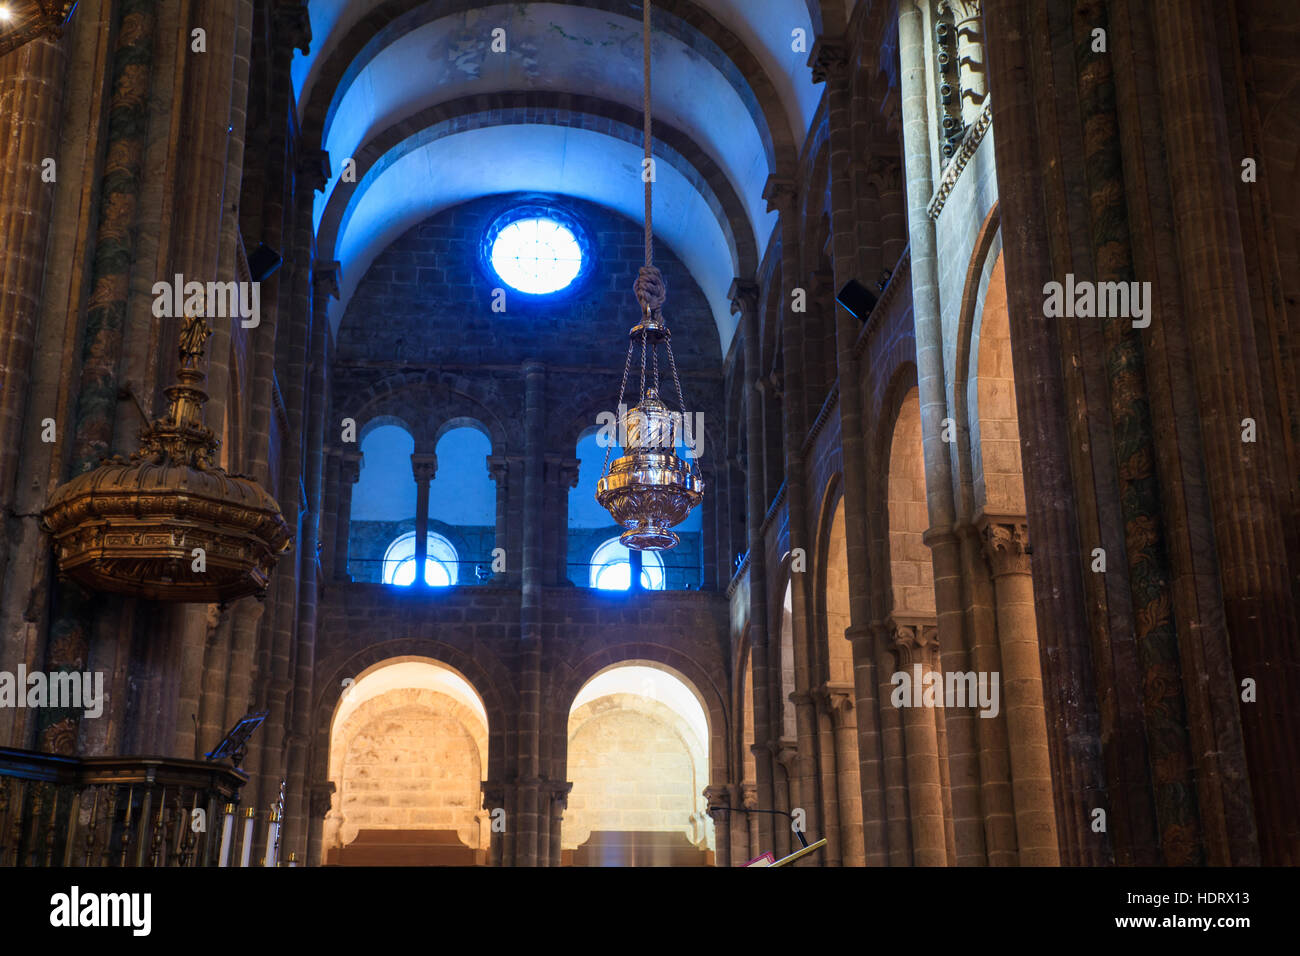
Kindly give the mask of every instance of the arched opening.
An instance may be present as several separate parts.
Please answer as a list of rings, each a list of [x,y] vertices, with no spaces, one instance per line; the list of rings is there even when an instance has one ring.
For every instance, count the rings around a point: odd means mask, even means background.
[[[426,578],[431,564],[452,561],[455,571],[448,569],[449,583],[466,585],[486,582],[491,579],[492,554],[496,535],[496,488],[488,470],[487,461],[492,453],[491,440],[477,423],[458,424],[442,433],[436,445],[436,473],[429,486],[428,528],[431,542],[426,565]],[[432,543],[436,538],[446,543],[436,555]],[[440,583],[444,572],[435,567],[433,573]]]
[[[344,690],[331,724],[328,774],[335,787],[332,808],[325,820],[325,864],[330,865],[485,865],[489,845],[490,821],[481,807],[481,787],[487,762],[488,722],[483,703],[469,682],[449,667],[424,658],[399,658],[375,664]]]
[[[839,858],[845,865],[863,865],[865,861],[856,714],[852,647],[845,634],[850,624],[849,588],[844,504],[842,497],[836,504],[830,525],[826,551],[823,604],[825,615],[825,681],[819,693],[819,716],[824,736],[829,734],[834,747],[823,755],[823,782],[826,800],[836,800],[837,814],[826,814],[827,821],[838,820]],[[828,825],[828,840],[833,835]]]
[[[364,431],[361,443],[362,461],[358,480],[352,494],[350,519],[348,527],[348,572],[355,581],[382,582],[386,551],[403,534],[414,535],[417,489],[411,463],[414,441],[409,431],[399,424],[383,423]]]
[[[894,615],[936,615],[931,555],[923,537],[928,525],[924,458],[918,390],[914,386],[903,399],[898,412],[891,441],[888,476],[888,516],[890,572]]]
[[[561,839],[564,862],[582,866],[665,865],[711,865],[714,845],[713,821],[708,816],[703,793],[709,778],[709,724],[698,694],[682,678],[656,663],[632,661],[610,667],[596,675],[577,693],[570,710],[568,730],[568,777],[573,783],[563,821]]]
[[[431,532],[427,536],[427,544],[425,570],[425,582],[428,586],[445,587],[458,583],[459,565],[457,552],[450,542],[441,535]],[[383,560],[382,583],[408,587],[416,580],[416,532],[409,532],[396,539],[386,551]]]
[[[612,463],[621,453],[619,446],[602,447],[599,430],[593,429],[578,441],[575,454],[579,462],[577,484],[568,491],[567,566],[568,581],[578,586],[610,590],[627,590],[632,582],[629,550],[618,542],[617,536],[623,531],[594,497],[606,458]],[[684,522],[672,528],[681,540],[675,548],[657,552],[641,552],[641,587],[648,590],[675,590],[698,589],[702,578],[702,508],[696,507]]]

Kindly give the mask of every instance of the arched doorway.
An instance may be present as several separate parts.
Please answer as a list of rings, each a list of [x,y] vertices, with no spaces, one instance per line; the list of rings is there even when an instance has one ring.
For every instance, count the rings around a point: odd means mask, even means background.
[[[705,710],[696,691],[680,676],[661,665],[632,660],[600,671],[578,692],[571,706],[568,733],[568,776],[573,785],[562,824],[561,839],[563,863],[580,866],[673,865],[712,865],[715,835],[703,794],[709,779],[709,728]]]
[[[481,786],[487,764],[488,725],[485,707],[472,686],[459,673],[435,661],[421,658],[400,658],[378,663],[345,689],[330,727],[329,778],[335,787],[333,806],[324,823],[325,865],[481,865],[487,862],[490,825],[482,806]]]

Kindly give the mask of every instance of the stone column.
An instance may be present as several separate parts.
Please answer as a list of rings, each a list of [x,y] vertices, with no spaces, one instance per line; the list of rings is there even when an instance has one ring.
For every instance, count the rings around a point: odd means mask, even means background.
[[[334,561],[335,577],[341,580],[352,580],[349,572],[350,522],[354,486],[358,482],[363,460],[362,452],[343,451],[340,457],[340,467]]]
[[[306,834],[307,841],[303,857],[306,866],[321,866],[326,848],[325,831],[326,819],[331,810],[336,786],[333,781],[316,781],[309,788],[309,817]]]
[[[546,378],[545,366],[530,360],[523,367],[525,398],[524,418],[525,430],[523,517],[523,556],[520,619],[520,680],[521,684],[517,768],[520,791],[514,822],[518,830],[515,865],[533,866],[538,864],[539,805],[537,785],[540,781],[542,631],[541,627],[543,567],[544,453]]]
[[[5,247],[0,296],[0,456],[0,514],[8,515],[12,500],[28,397],[29,375],[43,285],[54,185],[43,181],[45,159],[55,159],[59,150],[65,52],[59,37],[41,36],[0,59],[0,108],[7,145],[6,174],[0,178],[0,233]],[[0,549],[0,582],[3,578],[11,548]],[[0,656],[0,664],[13,673],[15,662]]]
[[[839,799],[838,767],[836,761],[836,744],[833,719],[823,685],[812,692],[817,733],[817,745],[819,780],[824,835],[827,840],[825,866],[842,866],[844,856]]]
[[[567,781],[550,783],[547,788],[550,795],[549,851],[547,865],[553,867],[562,866],[562,819],[573,784]]]
[[[488,856],[489,866],[500,867],[510,860],[510,856],[506,851],[507,836],[510,832],[510,820],[506,819],[506,827],[504,831],[498,828],[496,821],[500,815],[497,811],[506,812],[506,787],[501,783],[486,782],[482,784],[483,795],[482,806],[489,816],[490,839]]]
[[[948,864],[943,799],[936,723],[932,707],[925,705],[922,697],[925,674],[934,669],[932,664],[938,649],[936,625],[895,619],[892,623],[894,641],[900,668],[906,673],[911,684],[912,705],[903,708],[909,805],[911,819],[914,863],[919,866],[944,866]]]
[[[781,768],[774,782],[776,794],[775,809],[788,814],[798,803],[796,772],[797,740],[783,737],[773,743],[771,747],[775,764]],[[788,855],[797,844],[797,839],[793,834],[790,819],[777,817],[774,826],[774,852],[778,858]]]
[[[569,583],[568,547],[569,492],[578,485],[580,461],[571,458],[561,460],[556,463],[557,475],[556,521],[554,558],[556,583],[562,585]]]
[[[730,788],[726,785],[710,785],[703,790],[707,803],[707,811],[715,822],[715,865],[719,867],[732,867],[731,843],[729,831],[730,803]]]
[[[807,402],[804,332],[803,317],[789,312],[794,290],[801,287],[798,263],[799,239],[794,186],[791,180],[773,177],[765,184],[764,195],[769,210],[779,211],[781,234],[782,305],[782,348],[786,399],[783,405],[783,438],[786,467],[786,497],[791,551],[801,548],[806,556],[813,548],[808,530],[805,466],[803,460],[803,445],[808,426],[805,415]],[[823,836],[815,786],[815,734],[813,710],[809,691],[811,687],[809,645],[811,603],[807,573],[794,570],[791,575],[791,636],[795,673],[796,738],[791,763],[791,810],[803,809],[806,828],[817,839]]]
[[[414,587],[421,587],[425,585],[425,575],[427,559],[429,496],[429,487],[436,474],[437,466],[436,454],[411,454],[413,474],[417,487],[417,496],[415,526],[415,572]]]
[[[1023,519],[1002,520],[985,518],[981,523],[985,552],[993,576],[1002,667],[1001,681],[1009,739],[1013,795],[1020,861],[1022,865],[1059,865],[1059,857],[1036,628],[1028,547],[1028,528]]]
[[[822,688],[828,711],[831,717],[834,735],[837,794],[840,820],[841,856],[842,866],[862,866],[866,864],[863,837],[862,808],[862,793],[858,766],[854,759],[858,745],[858,728],[854,708],[855,692],[854,685],[849,683],[827,682]]]
[[[505,456],[491,455],[486,458],[488,474],[496,484],[494,550],[498,548],[505,550],[505,574],[510,575],[519,563],[518,556],[511,556],[508,545],[508,524],[509,464]],[[504,583],[502,579],[496,578],[493,583],[498,585]]]
[[[931,551],[942,672],[964,672],[969,669],[966,649],[960,540],[955,533],[956,509],[951,453],[954,445],[944,440],[944,421],[949,415],[945,377],[943,328],[939,290],[936,229],[927,209],[933,190],[928,95],[926,85],[926,37],[919,5],[906,1],[900,5],[899,36],[905,169],[918,384],[929,527],[922,539]],[[945,722],[949,756],[964,786],[948,797],[958,804],[958,818],[968,832],[962,834],[961,844],[983,843],[974,787],[965,785],[977,758],[972,714],[953,711]],[[916,854],[926,852],[918,842]]]
[[[912,864],[912,842],[908,806],[907,767],[902,715],[892,702],[893,676],[899,669],[893,629],[885,624],[876,623],[872,627],[877,665],[876,669],[879,701],[883,800],[889,866],[908,866]]]
[[[336,573],[337,542],[341,461],[342,453],[336,448],[326,449],[325,472],[325,487],[321,518],[322,523],[321,538],[322,577],[324,581],[334,580]]]
[[[749,556],[749,628],[753,681],[754,739],[767,739],[774,735],[771,720],[772,709],[769,704],[771,683],[768,661],[767,576],[762,521],[769,503],[764,500],[765,465],[763,456],[765,443],[762,419],[762,394],[758,387],[760,356],[758,309],[758,285],[752,282],[735,278],[729,290],[733,313],[739,313],[745,366],[744,408],[749,467],[746,476],[747,548]],[[764,749],[754,755],[758,804],[770,810],[773,803],[771,752]],[[765,814],[759,824],[762,845],[772,845],[772,818]]]
[[[1221,64],[1219,10],[1212,4],[1194,3],[1182,16],[1149,15],[1154,42],[1168,178],[1184,307],[1178,317],[1155,316],[1153,322],[1178,321],[1189,342],[1204,454],[1204,470],[1209,482],[1223,604],[1235,678],[1257,680],[1258,700],[1247,704],[1237,697],[1263,863],[1293,865],[1300,863],[1300,720],[1294,703],[1300,699],[1300,619],[1296,587],[1298,569],[1287,551],[1289,504],[1297,477],[1273,466],[1286,453],[1282,435],[1250,444],[1242,442],[1242,419],[1249,417],[1269,427],[1251,305],[1249,269],[1243,250],[1240,163],[1225,109],[1224,73],[1240,67]],[[1217,746],[1206,733],[1203,746]]]
[[[827,835],[823,821],[822,804],[819,798],[818,761],[820,752],[816,709],[811,691],[797,689],[791,696],[796,706],[797,752],[797,785],[800,802],[799,809],[804,809],[807,830],[814,840]],[[806,663],[801,666],[798,655],[796,661],[796,688],[808,686],[799,679],[808,680]]]
[[[732,812],[729,816],[730,853],[733,865],[740,866],[754,856],[750,835],[750,819],[754,814]],[[754,784],[731,784],[728,798],[730,807],[745,808],[746,788],[753,794]]]
[[[845,310],[832,307],[843,465],[844,495],[843,499],[850,619],[850,627],[866,627],[873,618],[866,521],[868,476],[862,378],[854,350],[863,324]],[[852,137],[848,55],[842,45],[819,38],[811,57],[814,82],[826,82],[832,211],[832,258],[836,290],[857,276],[859,256],[853,223],[855,203],[852,182]],[[864,819],[882,820],[879,744],[875,707],[867,706],[857,712],[854,746],[859,752],[860,799],[840,809],[840,823],[850,841],[845,847],[845,862],[854,862],[847,854],[854,852]],[[854,658],[856,696],[869,705],[874,695],[871,656]],[[862,853],[870,853],[873,862],[882,862],[881,828],[873,825],[869,830],[874,843]],[[847,639],[845,633],[828,635],[833,642]]]

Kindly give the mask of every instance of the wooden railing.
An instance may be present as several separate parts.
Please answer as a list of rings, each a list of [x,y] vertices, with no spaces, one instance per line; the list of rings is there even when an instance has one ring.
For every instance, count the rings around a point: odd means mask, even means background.
[[[238,804],[240,790],[248,779],[245,773],[228,766],[200,761],[128,756],[74,758],[0,747],[0,866],[216,866],[226,804]]]

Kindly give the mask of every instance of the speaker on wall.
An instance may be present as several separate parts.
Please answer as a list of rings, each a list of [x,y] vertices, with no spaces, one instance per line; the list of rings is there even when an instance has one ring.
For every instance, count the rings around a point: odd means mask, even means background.
[[[261,282],[276,272],[283,262],[282,256],[273,249],[264,243],[260,243],[248,256],[248,263],[252,282]]]
[[[863,285],[855,279],[851,279],[841,289],[835,298],[837,302],[860,321],[865,323],[878,301],[877,297]]]

